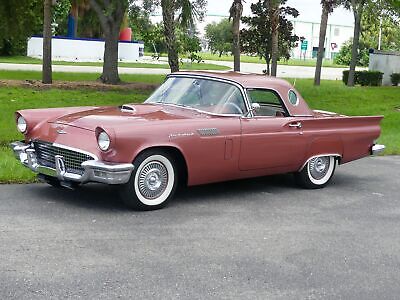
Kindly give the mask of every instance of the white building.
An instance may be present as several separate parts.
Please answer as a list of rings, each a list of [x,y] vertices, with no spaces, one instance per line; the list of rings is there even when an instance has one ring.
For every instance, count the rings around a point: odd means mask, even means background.
[[[316,58],[318,49],[319,39],[320,23],[303,21],[295,19],[291,19],[294,29],[294,34],[300,37],[304,37],[307,42],[307,50],[301,50],[301,42],[299,42],[297,47],[292,50],[292,58]],[[325,41],[325,58],[329,59],[333,59],[336,54],[337,54],[344,43],[353,37],[354,26],[345,25],[331,24],[328,22]]]
[[[105,44],[104,40],[98,39],[78,38],[52,37],[52,60],[73,61],[84,61],[95,62],[102,61],[104,57],[104,50]],[[118,57],[119,61],[130,62],[134,62],[144,55],[144,46],[143,42],[134,41],[130,42],[126,41],[119,41]],[[43,57],[43,37],[31,37],[28,41],[27,52],[27,56],[42,59]]]

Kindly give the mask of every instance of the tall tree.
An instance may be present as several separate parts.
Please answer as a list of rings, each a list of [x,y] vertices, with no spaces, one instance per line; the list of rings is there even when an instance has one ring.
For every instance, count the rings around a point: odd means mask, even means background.
[[[52,0],[44,0],[44,6],[43,37],[43,52],[42,75],[42,82],[46,84],[52,84],[52,49],[51,45],[52,41],[52,31],[51,27],[52,19]]]
[[[171,72],[179,71],[179,60],[177,48],[176,28],[178,25],[181,29],[185,30],[189,28],[194,28],[195,21],[203,19],[206,6],[208,0],[143,0],[143,7],[148,11],[152,11],[156,6],[161,6],[163,19],[164,33],[168,55],[168,61],[170,66]],[[175,19],[175,14],[177,14],[177,19]]]
[[[354,17],[354,31],[353,38],[352,53],[349,71],[349,76],[347,86],[354,86],[355,69],[356,67],[358,54],[359,44],[361,29],[361,21],[363,12],[368,0],[351,0],[348,2],[348,6],[352,9]]]
[[[322,63],[325,52],[324,50],[326,34],[328,18],[329,14],[332,13],[334,8],[337,4],[338,0],[321,0],[322,9],[320,29],[319,36],[319,42],[317,58],[316,66],[315,70],[314,85],[320,85],[321,71],[322,67]]]
[[[208,48],[210,49],[212,53],[218,53],[220,57],[225,53],[232,51],[232,45],[233,37],[231,29],[231,25],[228,19],[224,19],[217,23],[214,22],[209,24],[205,27],[205,36],[207,40],[208,44]]]
[[[234,0],[231,7],[229,12],[230,12],[229,20],[230,22],[232,18],[232,25],[233,43],[232,47],[234,58],[234,71],[240,71],[240,21],[242,16],[243,10],[242,0]]]
[[[269,6],[269,11],[271,23],[272,48],[271,53],[271,76],[276,76],[277,74],[277,67],[279,56],[279,25],[280,7],[281,1],[277,0],[269,0],[265,2],[267,2]]]
[[[129,3],[128,0],[90,0],[90,4],[92,8],[96,13],[98,17],[104,34],[105,40],[103,71],[100,79],[103,83],[112,84],[116,84],[120,82],[120,78],[118,72],[118,49],[119,35],[122,22]]]
[[[257,55],[262,59],[264,59],[267,65],[266,73],[269,75],[271,74],[270,66],[272,57],[272,37],[271,14],[269,10],[270,6],[267,2],[268,1],[260,0],[258,2],[251,5],[252,17],[242,17],[242,21],[247,27],[241,30],[241,45],[244,52],[253,55]],[[278,37],[278,59],[283,56],[286,60],[290,58],[290,51],[295,45],[299,38],[293,34],[293,24],[285,17],[288,16],[297,17],[299,14],[295,8],[280,6],[279,24],[278,28],[279,32]],[[282,1],[281,4],[285,4],[286,1]]]
[[[27,39],[33,34],[43,34],[43,0],[20,0],[16,1],[0,0],[0,55],[26,55]]]
[[[179,60],[175,32],[175,20],[174,16],[175,12],[175,0],[161,0],[161,4],[163,20],[165,38],[167,47],[168,55],[168,60],[170,67],[171,72],[175,72],[179,71]]]

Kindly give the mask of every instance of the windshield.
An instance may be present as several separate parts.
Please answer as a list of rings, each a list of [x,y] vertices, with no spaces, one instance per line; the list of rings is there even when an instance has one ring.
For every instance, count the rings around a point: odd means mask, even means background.
[[[198,78],[176,77],[169,77],[144,103],[160,103],[171,104],[193,108],[213,113],[243,115],[246,111],[244,100],[239,88],[234,85],[228,83],[212,80]]]

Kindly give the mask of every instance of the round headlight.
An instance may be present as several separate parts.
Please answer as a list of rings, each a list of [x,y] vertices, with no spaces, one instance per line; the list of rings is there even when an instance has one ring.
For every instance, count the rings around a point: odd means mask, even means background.
[[[98,145],[101,150],[105,151],[109,149],[110,145],[110,138],[106,132],[104,131],[102,131],[98,136]]]
[[[27,124],[25,119],[21,116],[20,115],[17,119],[17,126],[18,130],[22,133],[26,132],[27,128]]]

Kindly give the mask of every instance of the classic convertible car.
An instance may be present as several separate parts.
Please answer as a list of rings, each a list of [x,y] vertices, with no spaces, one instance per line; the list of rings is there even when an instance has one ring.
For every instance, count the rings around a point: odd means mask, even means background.
[[[329,112],[311,110],[298,92],[286,81],[261,75],[230,72],[222,73],[200,72],[177,72],[169,75],[163,84],[142,104],[128,104],[117,107],[78,107],[24,110],[16,112],[17,129],[25,135],[25,141],[11,143],[16,156],[25,166],[38,173],[40,178],[54,186],[70,186],[91,182],[119,185],[119,190],[123,200],[134,209],[148,210],[161,208],[172,198],[179,182],[190,186],[230,180],[282,173],[293,173],[299,185],[305,188],[322,188],[329,182],[337,164],[342,164],[383,151],[385,146],[373,143],[379,137],[381,116],[350,117]]]

